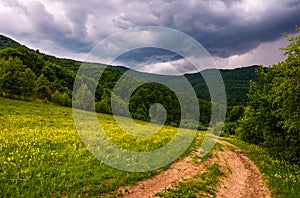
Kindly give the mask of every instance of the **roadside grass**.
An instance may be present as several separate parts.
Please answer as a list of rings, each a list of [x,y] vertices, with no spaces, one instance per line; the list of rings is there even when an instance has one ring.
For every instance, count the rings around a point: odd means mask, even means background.
[[[300,197],[300,165],[294,165],[282,160],[279,160],[273,157],[268,154],[267,150],[258,146],[245,143],[235,138],[222,138],[225,140],[235,145],[241,149],[246,150],[246,155],[256,164],[260,171],[262,175],[263,180],[270,191],[272,197],[293,198]]]
[[[39,102],[25,102],[0,98],[0,197],[76,197],[85,196],[89,197],[112,196],[116,196],[118,187],[132,185],[139,181],[153,176],[157,174],[169,166],[154,171],[136,173],[118,170],[110,167],[101,162],[89,152],[82,142],[75,128],[72,111],[72,109]],[[176,128],[168,127],[164,127],[159,134],[147,139],[147,138],[140,141],[126,134],[117,127],[112,116],[101,114],[97,114],[107,129],[112,129],[108,132],[111,139],[124,148],[136,151],[149,151],[165,144],[172,139],[177,130]],[[194,150],[195,141],[181,158],[187,155]],[[199,136],[203,138],[203,135],[199,132]]]

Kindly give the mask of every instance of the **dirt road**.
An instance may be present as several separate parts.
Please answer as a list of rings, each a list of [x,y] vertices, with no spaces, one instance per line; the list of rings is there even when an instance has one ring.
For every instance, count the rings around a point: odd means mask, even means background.
[[[225,169],[229,169],[227,177],[221,179],[221,185],[216,194],[216,198],[257,198],[270,197],[270,194],[268,190],[264,185],[262,180],[261,175],[255,164],[244,155],[244,151],[239,150],[233,151],[226,150],[218,152],[219,161],[219,165]]]
[[[203,165],[199,164],[194,164],[191,162],[192,158],[188,157],[178,162],[171,165],[171,167],[167,170],[157,175],[152,178],[137,183],[137,185],[130,187],[118,189],[123,192],[123,196],[121,197],[132,198],[143,198],[145,197],[150,198],[155,197],[155,194],[167,188],[172,187],[173,182],[177,182],[187,178],[190,178],[203,168]]]
[[[216,198],[269,198],[270,194],[267,188],[263,184],[260,173],[255,164],[244,155],[245,152],[240,150],[232,151],[225,148],[229,144],[221,140],[221,143],[224,147],[223,151],[217,151],[213,161],[219,164],[221,171],[225,173],[226,177],[220,178],[219,186],[216,189]],[[204,164],[193,164],[190,156],[186,158],[175,163],[167,170],[149,179],[147,179],[138,183],[134,186],[120,188],[119,191],[122,191],[123,196],[121,197],[134,198],[155,197],[155,194],[167,188],[169,188],[177,182],[187,178],[191,178],[199,172],[204,170]]]

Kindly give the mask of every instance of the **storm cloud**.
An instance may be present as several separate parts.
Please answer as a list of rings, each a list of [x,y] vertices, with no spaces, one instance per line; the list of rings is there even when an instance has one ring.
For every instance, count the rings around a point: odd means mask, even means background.
[[[79,59],[89,52],[100,41],[120,31],[143,26],[162,26],[176,29],[185,33],[194,38],[206,48],[210,54],[218,60],[233,60],[233,58],[242,58],[253,52],[263,48],[262,44],[266,44],[264,50],[274,51],[272,44],[282,40],[283,33],[294,33],[296,24],[300,25],[300,0],[224,0],[154,0],[148,1],[130,0],[35,0],[2,0],[0,4],[0,20],[1,28],[0,32],[28,45],[58,56],[68,56]],[[271,64],[277,58],[265,56],[271,60],[264,61]],[[163,58],[167,56],[174,62],[174,55],[162,54]],[[150,57],[157,57],[156,53],[150,53]],[[234,64],[236,63],[228,61],[228,63]],[[162,56],[156,59],[161,60]],[[248,64],[241,61],[241,64]]]

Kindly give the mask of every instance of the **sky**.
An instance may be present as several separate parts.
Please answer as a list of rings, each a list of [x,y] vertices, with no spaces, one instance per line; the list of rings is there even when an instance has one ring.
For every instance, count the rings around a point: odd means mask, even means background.
[[[0,0],[0,34],[4,34],[33,49],[38,49],[42,52],[60,57],[85,60],[90,51],[101,41],[115,34],[129,29],[150,26],[168,27],[182,32],[197,40],[208,52],[212,57],[218,68],[232,68],[248,66],[256,64],[271,65],[285,59],[279,48],[287,46],[283,33],[296,34],[296,24],[300,25],[300,0],[152,0],[148,1],[134,0],[13,0]],[[157,72],[164,67],[185,67],[186,61],[179,56],[170,52],[150,49],[151,50],[138,50],[130,52],[120,57],[117,63],[127,65],[144,63],[149,68],[154,68],[152,72]],[[187,69],[181,72],[192,72]]]

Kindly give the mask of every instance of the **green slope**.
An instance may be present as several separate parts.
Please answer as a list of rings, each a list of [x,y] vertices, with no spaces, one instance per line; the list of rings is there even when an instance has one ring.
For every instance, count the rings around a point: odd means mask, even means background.
[[[17,42],[11,39],[10,38],[3,35],[0,35],[0,49],[3,49],[9,47],[13,48],[17,48],[26,47],[24,46],[23,46]]]
[[[45,99],[54,103],[65,106],[72,106],[72,96],[73,86],[77,71],[81,64],[81,62],[75,60],[59,58],[42,53],[37,50],[30,49],[20,44],[5,36],[0,36],[0,96],[25,100],[30,100],[33,98]],[[130,110],[134,118],[149,121],[150,119],[148,111],[151,105],[155,103],[161,103],[165,105],[168,115],[167,123],[177,127],[180,119],[180,108],[177,100],[169,100],[176,97],[173,92],[166,87],[153,83],[141,87],[135,91],[130,100]],[[250,80],[256,80],[255,70],[257,66],[228,70],[220,70],[225,85],[227,96],[227,103],[229,106],[242,105],[247,101],[247,94]],[[111,105],[111,94],[115,84],[128,68],[120,66],[116,67],[109,65],[102,75],[97,85],[95,97],[95,107],[97,112],[112,114]],[[199,100],[201,112],[200,122],[205,125],[209,124],[210,110],[210,98],[205,81],[204,81],[200,72],[193,74],[186,74],[185,76],[194,88]],[[79,79],[86,84],[89,92],[93,84],[95,84],[93,77],[95,74],[93,70],[88,76],[83,76]],[[103,66],[102,64],[94,64],[92,65]],[[210,73],[210,70],[206,70],[205,73]]]
[[[247,94],[251,80],[257,81],[257,77],[255,71],[259,66],[249,66],[251,67],[246,67],[233,69],[229,70],[222,70],[224,69],[219,70],[223,79],[226,91],[227,97],[227,102],[229,106],[245,104],[248,101]],[[205,82],[200,72],[194,74],[185,74],[186,78],[190,81],[192,86],[193,86],[198,97],[206,100],[210,100],[209,92]],[[209,76],[209,70],[203,71],[205,75]]]

